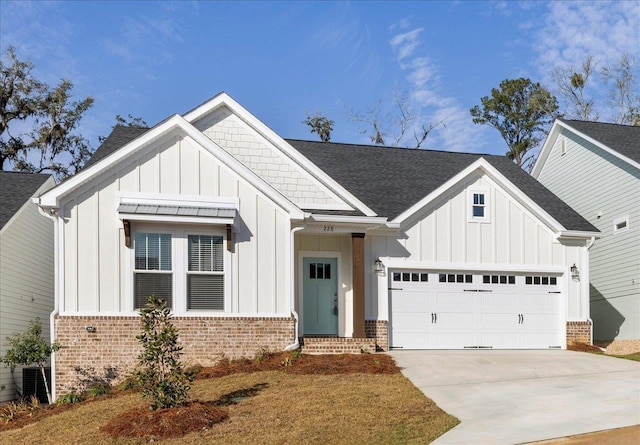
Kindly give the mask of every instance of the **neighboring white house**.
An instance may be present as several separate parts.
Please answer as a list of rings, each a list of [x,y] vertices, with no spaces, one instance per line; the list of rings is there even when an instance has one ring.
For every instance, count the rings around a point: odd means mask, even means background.
[[[51,175],[0,171],[0,356],[4,356],[6,350],[5,341],[8,336],[26,331],[30,326],[30,319],[41,318],[44,336],[49,337],[49,318],[54,306],[54,245],[53,222],[39,215],[38,206],[30,199],[53,187],[55,183]],[[15,385],[10,370],[4,364],[0,364],[0,402],[14,399],[17,395],[16,386],[21,390],[22,386],[22,368],[15,369]]]
[[[169,300],[186,362],[208,364],[222,357],[252,356],[262,348],[279,350],[303,347],[304,352],[380,350],[391,348],[563,348],[572,341],[590,342],[588,245],[599,234],[595,228],[506,157],[283,139],[223,92],[184,115],[173,115],[151,129],[116,127],[83,171],[40,197],[39,204],[55,220],[57,277],[54,337],[63,347],[55,356],[55,391],[65,393],[74,383],[74,367],[125,372],[135,365],[138,345],[134,337],[139,327],[137,312],[151,293]]]
[[[634,344],[636,349],[640,351],[640,127],[560,119],[555,122],[545,143],[532,173],[538,180],[578,212],[602,233],[601,237],[590,250],[590,297],[595,340],[616,340],[618,346]]]

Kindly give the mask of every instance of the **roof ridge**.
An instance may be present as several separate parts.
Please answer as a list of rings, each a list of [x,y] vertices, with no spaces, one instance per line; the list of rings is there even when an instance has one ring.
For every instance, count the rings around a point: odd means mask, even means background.
[[[287,141],[307,142],[315,144],[320,144],[343,145],[370,148],[386,149],[403,150],[407,150],[419,152],[433,152],[455,154],[463,155],[480,156],[505,157],[505,155],[499,155],[487,153],[473,153],[467,152],[451,151],[440,149],[417,148],[405,147],[398,147],[383,145],[360,144],[356,143],[323,141],[313,141],[304,139],[290,138],[283,138]]]
[[[640,128],[639,126],[633,125],[623,124],[611,122],[591,121],[575,119],[573,119],[557,118],[561,121],[566,122],[575,122],[591,124],[602,125],[609,125],[622,127],[633,128]]]

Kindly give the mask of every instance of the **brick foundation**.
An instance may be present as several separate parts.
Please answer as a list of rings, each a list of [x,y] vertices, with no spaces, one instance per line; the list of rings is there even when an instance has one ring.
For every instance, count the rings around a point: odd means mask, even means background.
[[[376,351],[388,351],[388,321],[384,320],[365,320],[365,334],[367,338],[374,338],[376,343]]]
[[[566,335],[567,345],[577,343],[592,344],[591,333],[591,321],[566,321]]]
[[[140,318],[135,316],[121,317],[57,316],[55,322],[56,338],[62,348],[56,353],[56,394],[60,395],[68,393],[78,386],[80,375],[76,369],[102,377],[110,369],[115,376],[114,382],[124,379],[135,367],[140,347],[135,337],[140,333]],[[231,359],[255,356],[261,349],[279,351],[294,342],[294,319],[286,317],[275,318],[231,317],[173,317],[172,321],[179,334],[179,345],[183,347],[182,361],[186,366],[199,364],[207,367],[224,357]],[[86,326],[95,327],[95,332],[88,332]]]

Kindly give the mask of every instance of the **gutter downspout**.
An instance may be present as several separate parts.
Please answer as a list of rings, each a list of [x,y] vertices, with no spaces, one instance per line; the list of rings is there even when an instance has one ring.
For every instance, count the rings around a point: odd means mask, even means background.
[[[587,242],[586,249],[586,255],[588,262],[590,262],[589,255],[589,251],[594,244],[596,240],[595,235]],[[593,345],[593,321],[589,315],[588,319],[590,323],[590,344]],[[590,307],[590,293],[589,282],[590,280],[589,271],[587,271],[588,274],[587,279],[587,292],[588,304]],[[589,312],[590,314],[590,309]]]
[[[40,205],[40,197],[37,203],[39,213],[48,218],[52,219],[54,223],[54,308],[50,316],[50,341],[52,345],[55,341],[55,319],[59,312],[59,248],[59,233],[58,235],[59,226],[58,209],[51,208],[50,212],[46,212]],[[50,375],[51,383],[50,387],[51,401],[55,403],[56,399],[56,387],[55,383],[56,379],[55,366],[55,359],[56,353],[52,352],[50,359],[50,366],[51,370]]]
[[[295,233],[306,228],[306,224],[299,227],[292,228],[290,232],[290,238],[289,245],[290,249],[289,264],[290,280],[289,287],[291,312],[295,320],[294,327],[295,342],[285,347],[284,351],[292,351],[300,348],[299,339],[299,316],[295,309],[295,275],[294,271],[295,255],[295,248],[294,239]]]

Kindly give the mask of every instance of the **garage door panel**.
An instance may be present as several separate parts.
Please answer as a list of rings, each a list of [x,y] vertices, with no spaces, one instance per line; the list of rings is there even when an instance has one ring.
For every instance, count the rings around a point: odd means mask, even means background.
[[[533,313],[528,313],[523,315],[523,321],[521,327],[526,330],[537,330],[552,331],[556,329],[558,325],[559,321],[559,317],[555,314]]]
[[[456,349],[464,346],[465,345],[477,345],[477,332],[473,331],[467,331],[465,332],[436,332],[434,335],[436,341],[434,347]]]
[[[506,330],[512,330],[517,328],[519,321],[518,314],[506,312],[482,312],[480,315],[480,327],[483,329],[500,329],[502,333]]]
[[[482,293],[480,296],[480,304],[483,306],[496,307],[504,311],[515,311],[512,309],[518,306],[518,301],[517,294],[513,293],[501,293],[494,292],[490,293]],[[492,310],[497,310],[494,308],[492,308]]]
[[[424,344],[432,344],[431,336],[427,334],[418,332],[403,332],[397,333],[394,331],[392,338],[393,345],[400,348],[407,349],[424,349]]]
[[[476,324],[476,312],[456,312],[438,311],[435,326],[436,329],[459,328],[474,328]]]
[[[394,312],[394,327],[399,328],[406,326],[411,326],[413,330],[418,327],[426,328],[426,324],[431,322],[431,318],[430,314],[419,312]]]
[[[440,305],[444,305],[463,306],[468,307],[474,305],[476,296],[472,293],[456,292],[451,292],[441,291],[436,293],[435,304]]]
[[[514,348],[514,345],[518,345],[518,334],[512,330],[507,332],[502,331],[498,331],[480,332],[480,346],[490,346],[493,348]]]
[[[550,331],[552,332],[525,332],[522,334],[521,347],[526,348],[538,348],[543,347],[547,348],[552,347],[560,347],[561,343],[558,341],[558,337],[557,332]]]

